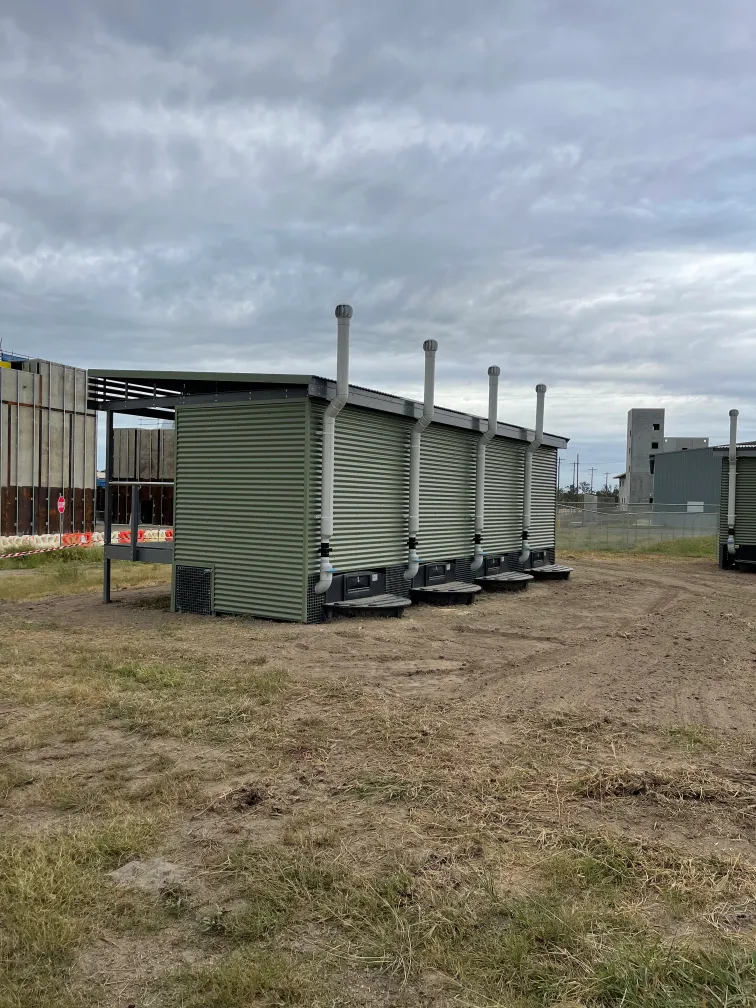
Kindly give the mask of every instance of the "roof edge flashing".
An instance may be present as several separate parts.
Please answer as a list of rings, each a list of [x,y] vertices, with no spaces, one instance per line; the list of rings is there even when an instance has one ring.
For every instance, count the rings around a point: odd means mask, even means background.
[[[139,371],[88,369],[88,408],[161,417],[181,406],[203,405],[215,402],[218,406],[234,402],[249,402],[259,398],[269,399],[279,393],[286,398],[287,385],[292,396],[303,395],[328,402],[336,396],[336,382],[316,375],[274,375],[246,373]],[[401,416],[413,421],[422,416],[423,404],[397,395],[349,384],[349,405]],[[480,432],[486,429],[487,419],[438,405],[435,410],[435,423]],[[534,431],[519,425],[498,421],[496,436],[530,443]],[[543,433],[543,446],[559,449],[567,446],[569,439],[560,435]],[[224,390],[214,389],[214,385],[226,386]]]

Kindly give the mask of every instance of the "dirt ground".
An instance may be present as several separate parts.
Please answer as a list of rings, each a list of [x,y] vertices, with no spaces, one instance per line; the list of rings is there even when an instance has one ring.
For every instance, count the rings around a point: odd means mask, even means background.
[[[59,1005],[752,1005],[756,990],[756,577],[720,571],[708,561],[580,559],[569,582],[533,583],[526,593],[484,595],[470,608],[411,607],[404,619],[335,619],[330,625],[306,626],[170,615],[162,586],[116,592],[114,605],[104,607],[94,595],[0,603],[0,826],[14,841],[6,851],[10,891],[30,899],[29,919],[19,917],[18,944],[40,942],[32,981],[29,965],[16,948],[0,994],[0,1004]],[[43,883],[20,882],[14,852],[32,843],[42,877],[51,858],[78,878],[54,900],[65,945],[36,933]],[[663,962],[629,975],[627,945],[648,950],[671,941],[680,967],[667,948]],[[533,907],[570,921],[571,937],[534,937]]]

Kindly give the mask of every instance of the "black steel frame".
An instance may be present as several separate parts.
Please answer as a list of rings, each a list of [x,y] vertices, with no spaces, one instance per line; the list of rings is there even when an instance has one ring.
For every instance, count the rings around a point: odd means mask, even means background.
[[[127,545],[112,544],[112,487],[121,481],[113,481],[114,427],[114,417],[116,412],[129,413],[138,411],[125,406],[123,399],[115,409],[111,404],[106,410],[106,439],[104,513],[104,549],[102,598],[104,603],[111,603],[112,560],[129,560],[133,562],[162,563],[172,563],[173,553],[172,543],[138,543],[139,520],[139,493],[141,486],[157,482],[148,480],[132,483],[131,516],[131,542]],[[165,481],[156,481],[163,485],[171,485]],[[93,408],[103,409],[102,405]]]

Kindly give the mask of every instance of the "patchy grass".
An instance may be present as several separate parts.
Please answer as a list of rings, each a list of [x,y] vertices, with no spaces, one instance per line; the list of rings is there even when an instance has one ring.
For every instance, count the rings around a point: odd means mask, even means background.
[[[281,668],[240,657],[238,665],[216,663],[211,654],[182,657],[168,641],[164,646],[166,658],[155,652],[153,660],[146,660],[139,648],[121,649],[118,661],[105,651],[87,646],[76,640],[61,653],[60,641],[45,650],[33,639],[39,633],[31,630],[26,637],[0,655],[0,669],[8,675],[4,685],[0,682],[0,696],[70,708],[70,726],[78,720],[88,724],[97,718],[143,735],[219,740],[235,736],[253,738],[266,729],[268,705],[286,690],[287,675]],[[53,731],[57,730],[55,714],[47,723]]]
[[[319,1008],[336,1004],[323,982],[308,962],[279,951],[246,947],[226,954],[208,965],[182,970],[165,984],[172,991],[171,1002],[184,1008],[240,1008],[247,1005],[258,1005],[262,1008],[282,1008],[296,1005]]]
[[[74,549],[4,562],[0,556],[0,600],[12,602],[31,601],[55,596],[99,592],[102,585],[102,550],[93,549]],[[136,563],[114,561],[112,567],[112,590],[170,584],[171,570],[170,565]],[[99,561],[91,555],[100,552]]]
[[[677,744],[685,748],[695,750],[707,750],[712,751],[716,750],[718,742],[712,730],[708,726],[694,724],[672,725],[666,729],[669,738]]]
[[[115,887],[105,873],[151,848],[159,831],[157,821],[129,818],[99,826],[20,835],[6,832],[0,839],[0,901],[3,923],[0,939],[3,967],[0,977],[0,1004],[28,1008],[77,1005],[82,1003],[68,985],[69,972],[78,951],[106,931],[117,933],[157,928],[160,922],[152,904],[135,892]]]
[[[232,881],[239,909],[205,922],[206,929],[236,947],[217,967],[182,974],[183,990],[188,984],[197,1005],[212,994],[209,1005],[230,1008],[243,993],[271,994],[262,1004],[299,1004],[319,994],[292,984],[290,962],[276,963],[269,991],[263,989],[255,966],[261,943],[287,945],[287,935],[309,933],[308,952],[332,978],[346,965],[380,970],[409,985],[430,970],[441,976],[445,987],[465,1003],[529,1006],[565,1004],[655,1006],[714,1004],[747,1006],[756,994],[756,966],[748,952],[713,932],[703,944],[699,937],[665,938],[653,925],[645,904],[668,895],[701,909],[742,886],[736,867],[718,859],[681,859],[670,851],[599,835],[553,834],[544,846],[545,856],[533,863],[533,892],[513,895],[494,875],[498,860],[458,857],[451,852],[392,863],[376,873],[350,870],[309,848],[241,848],[219,867],[227,884]],[[241,986],[239,964],[252,961],[250,988]],[[521,849],[517,857],[526,864],[533,856]]]
[[[547,856],[541,863],[543,874],[567,896],[579,894],[585,890],[597,891],[614,890],[614,895],[630,896],[630,904],[638,911],[653,896],[662,896],[689,903],[692,910],[714,907],[723,898],[753,897],[756,893],[756,870],[749,864],[715,855],[687,855],[667,845],[607,834],[589,833],[571,829],[544,835],[540,843]]]
[[[603,556],[634,558],[646,560],[654,558],[667,558],[676,560],[695,559],[706,559],[716,562],[716,536],[689,537],[658,541],[646,542],[639,545],[631,542],[618,539],[603,539],[599,534],[594,538],[579,538],[569,534],[557,538],[557,549],[560,557],[567,559],[594,558],[599,559]]]
[[[134,1004],[161,1008],[473,1006],[477,1008],[742,1008],[756,1003],[756,874],[752,858],[754,760],[749,733],[668,722],[647,713],[638,725],[614,685],[595,704],[581,695],[583,648],[592,648],[613,669],[622,681],[647,669],[630,636],[613,652],[616,631],[638,618],[646,628],[656,589],[638,606],[634,575],[607,600],[605,586],[533,590],[531,598],[493,598],[463,617],[419,610],[407,620],[296,628],[241,619],[206,620],[124,605],[94,609],[90,623],[63,625],[52,604],[33,616],[21,608],[6,622],[0,656],[0,812],[1,1008],[85,1008]],[[571,624],[577,645],[546,639],[558,671],[537,679],[537,703],[525,695],[529,667],[508,664],[512,625],[535,639],[553,617]],[[736,590],[717,609],[710,595],[682,600],[686,620],[695,604],[719,660],[719,609],[743,618],[727,618],[740,650],[751,646],[749,612]],[[127,860],[160,857],[181,868],[178,879],[149,895],[110,883],[107,872]],[[441,666],[431,676],[407,676],[407,657],[418,649]],[[709,681],[711,658],[689,659],[684,683]],[[717,696],[725,694],[741,665],[717,665]],[[490,635],[505,627],[504,643],[472,634],[477,624]],[[465,676],[446,676],[444,664],[465,666]],[[17,577],[53,576],[54,564]],[[616,602],[624,590],[635,608],[629,612]],[[658,627],[676,612],[665,606]]]
[[[687,537],[664,542],[652,543],[637,548],[632,551],[639,554],[653,554],[683,558],[688,557],[697,558],[716,559],[716,548],[717,540],[715,536],[706,537]]]
[[[756,964],[748,950],[716,932],[666,934],[655,925],[657,901],[667,898],[702,915],[710,905],[752,887],[752,875],[734,863],[715,858],[681,858],[669,849],[600,835],[554,832],[535,851],[520,845],[505,865],[531,868],[530,891],[511,892],[498,851],[473,848],[397,855],[387,849],[374,865],[348,865],[306,842],[264,847],[243,843],[208,870],[235,909],[193,912],[191,890],[174,885],[152,900],[110,883],[105,872],[154,846],[155,824],[128,822],[89,831],[7,839],[0,849],[0,894],[4,908],[6,974],[0,985],[6,1003],[42,1008],[50,997],[65,1008],[86,1004],[86,990],[70,981],[70,967],[79,949],[105,934],[156,932],[169,921],[183,920],[207,946],[208,962],[167,972],[150,985],[160,1004],[202,1008],[233,1008],[244,1003],[268,1006],[354,1004],[339,977],[364,969],[413,989],[430,970],[449,994],[468,1004],[516,1005],[525,1008],[562,1004],[664,1008],[705,1004],[748,1007],[756,995]]]

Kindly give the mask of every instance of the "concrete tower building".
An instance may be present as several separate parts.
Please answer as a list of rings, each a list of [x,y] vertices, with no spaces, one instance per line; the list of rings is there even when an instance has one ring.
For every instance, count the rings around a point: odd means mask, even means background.
[[[619,476],[619,506],[636,505],[653,504],[654,466],[655,456],[660,453],[708,447],[708,438],[665,437],[665,410],[661,408],[638,408],[628,410],[626,460],[626,472]]]
[[[665,410],[661,408],[641,408],[628,411],[626,459],[626,475],[620,490],[620,504],[638,504],[652,502],[653,492],[653,476],[649,459],[660,449],[664,442],[664,428]]]

